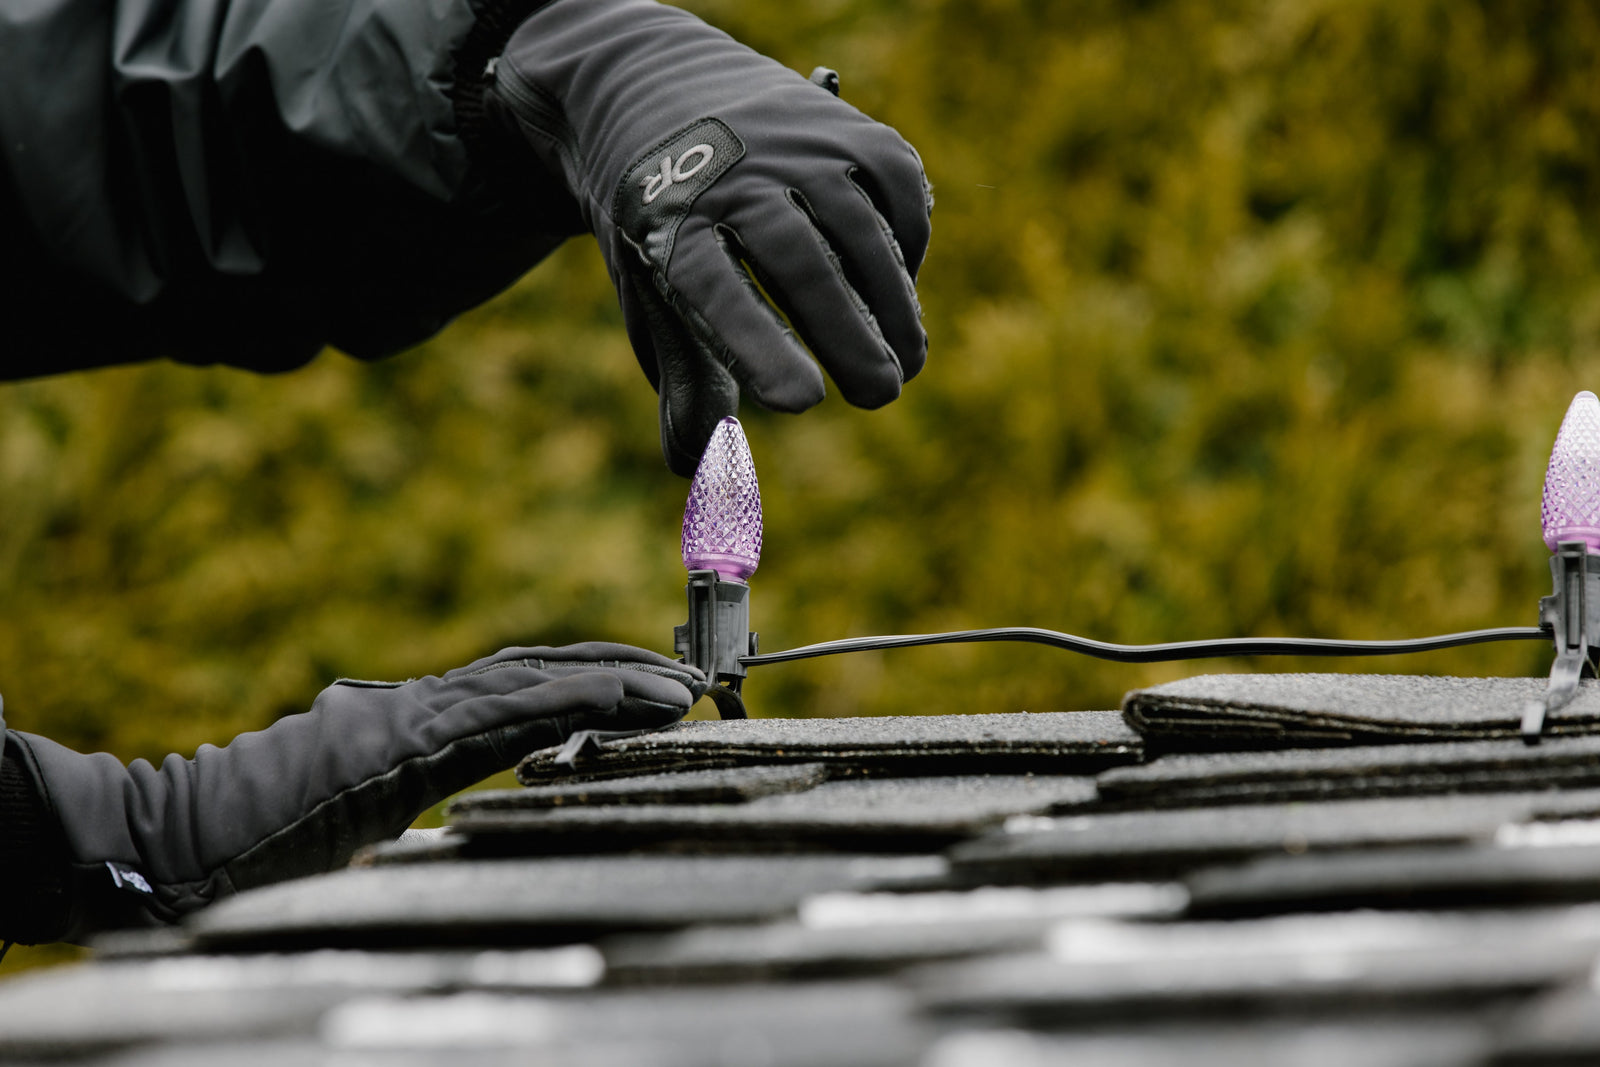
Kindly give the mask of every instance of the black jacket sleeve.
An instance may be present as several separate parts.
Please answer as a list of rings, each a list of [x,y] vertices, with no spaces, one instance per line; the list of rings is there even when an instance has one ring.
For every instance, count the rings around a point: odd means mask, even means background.
[[[420,342],[464,310],[502,289],[582,226],[568,193],[538,166],[518,165],[516,189],[496,185],[496,166],[470,145],[486,65],[539,0],[32,0],[0,6],[0,306],[8,324],[0,339],[0,376],[15,378],[162,356],[269,371],[300,366],[328,343],[361,358],[380,357]]]

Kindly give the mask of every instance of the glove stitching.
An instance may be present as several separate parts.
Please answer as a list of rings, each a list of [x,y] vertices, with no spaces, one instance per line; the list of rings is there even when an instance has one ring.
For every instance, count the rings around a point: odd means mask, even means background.
[[[751,380],[748,374],[743,373],[743,365],[699,309],[674,288],[668,297],[670,305],[697,338],[706,351],[718,360],[743,391],[749,394],[759,404],[770,409],[774,408],[770,395]],[[664,282],[664,276],[658,273],[657,278]],[[805,351],[803,344],[797,338],[796,342]]]
[[[341,677],[335,679],[332,684],[355,688],[390,689],[399,688],[417,679],[411,678],[401,681],[392,681],[370,680]]]
[[[785,200],[803,218],[852,306],[895,371],[899,383],[902,387],[906,380],[904,367],[898,355],[885,337],[875,315],[857,289],[850,281],[842,260],[829,241],[816,213],[800,190],[790,187],[785,190]],[[797,304],[748,250],[735,230],[725,224],[719,224],[713,230],[728,255],[727,239],[733,241],[742,254],[740,258],[756,276],[761,285],[785,303],[791,305]],[[806,343],[803,333],[798,337],[805,350],[814,356],[815,348]],[[741,262],[734,260],[736,274],[744,275]],[[761,297],[762,304],[770,308],[765,297]],[[785,330],[792,337],[796,336],[794,330]]]
[[[771,410],[785,410],[747,373],[743,364],[696,305],[670,284],[663,272],[656,270],[653,275],[655,288],[704,351],[718,362],[741,389],[760,405]],[[736,230],[720,222],[713,230],[714,237],[728,257],[736,275],[748,286],[751,281],[724,242],[730,237],[742,249]],[[777,315],[774,320],[782,332],[800,352],[810,358],[810,354],[802,339]],[[773,310],[764,297],[757,293],[758,300],[769,312]]]
[[[511,99],[513,105],[504,105],[524,132],[537,136],[553,150],[561,170],[567,174],[569,188],[581,177],[580,154],[577,138],[559,98],[543,86],[528,79],[513,64],[503,60],[496,64],[490,93]]]
[[[855,285],[851,283],[843,261],[828,238],[822,221],[802,191],[793,187],[786,189],[786,199],[808,222],[832,269],[847,293],[850,300],[873,334],[882,344],[893,359],[902,384],[905,380],[904,370],[900,363],[898,355],[888,343],[875,316]],[[900,261],[903,268],[903,257]]]
[[[902,143],[911,156],[920,176],[927,217],[931,219],[935,204],[934,187],[927,175],[926,168],[920,154],[912,144],[902,138]]]
[[[621,235],[615,241],[614,274],[629,333],[641,366],[659,394],[658,406],[663,454],[670,469],[685,476],[692,474],[718,419],[737,412],[740,386],[717,355],[709,350],[657,291],[656,270],[643,260],[643,252]],[[630,258],[630,248],[644,266],[641,270]]]
[[[852,166],[846,171],[846,178],[865,202],[879,224],[880,231],[884,236],[901,271],[909,281],[911,273],[907,265],[902,247],[888,219],[878,208],[870,193],[857,179],[862,170],[858,167]],[[913,283],[910,288],[915,299],[915,288]]]
[[[914,272],[908,267],[903,249],[888,219],[878,208],[870,193],[857,179],[860,167],[851,167],[847,172],[847,179],[864,201],[874,216],[900,270],[900,276],[913,305],[918,321],[923,321],[924,313],[916,288]],[[923,339],[925,345],[926,337],[925,331]]]
[[[615,660],[555,660],[526,658],[492,663],[468,672],[467,676],[481,675],[498,669],[519,666],[543,670],[575,668],[587,668],[597,670],[622,670],[658,676],[676,681],[692,691],[699,681],[686,672],[664,665]]]
[[[773,304],[768,292],[777,290],[733,227],[726,223],[717,223],[712,229],[714,239],[733,266],[736,277],[758,305],[766,309],[781,332],[799,348],[809,352],[808,348],[783,310]],[[753,280],[752,271],[756,276]]]
[[[717,360],[738,385],[762,406],[777,410],[770,398],[742,372],[743,366],[697,306],[672,285],[658,268],[652,275],[656,289],[706,352]]]

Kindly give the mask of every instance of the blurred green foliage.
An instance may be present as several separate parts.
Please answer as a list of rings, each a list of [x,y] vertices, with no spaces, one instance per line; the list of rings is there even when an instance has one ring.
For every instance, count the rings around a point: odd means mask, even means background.
[[[1257,633],[1382,638],[1532,621],[1548,580],[1537,517],[1542,466],[1569,396],[1600,383],[1600,19],[1591,5],[1521,2],[1322,0],[910,0],[694,1],[703,16],[803,73],[819,62],[841,70],[845,96],[916,143],[938,193],[933,247],[921,279],[931,363],[898,404],[866,414],[833,399],[801,418],[745,412],[767,507],[766,559],[755,581],[754,619],[767,649],[850,635],[1027,623],[1125,642]],[[369,367],[332,353],[282,378],[157,364],[0,388],[0,680],[9,725],[130,758],[186,752],[301,709],[336,675],[401,677],[444,670],[504,645],[609,638],[666,650],[684,609],[676,528],[686,488],[659,461],[654,398],[634,364],[599,257],[589,241],[571,243],[521,283],[417,351]],[[1115,706],[1124,689],[1206,669],[1327,669],[1540,674],[1549,653],[1515,644],[1389,661],[1272,661],[1127,667],[1026,647],[960,647],[848,657],[761,669],[747,686],[755,711],[771,715],[991,712]]]

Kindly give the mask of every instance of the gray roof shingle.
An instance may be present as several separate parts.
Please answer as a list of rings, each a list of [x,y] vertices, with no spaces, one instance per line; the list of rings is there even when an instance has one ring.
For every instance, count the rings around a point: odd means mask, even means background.
[[[1518,739],[1523,705],[1543,692],[1547,682],[1540,678],[1468,678],[1423,676],[1316,674],[1204,675],[1128,693],[1123,706],[1128,723],[1159,750],[1224,750],[1252,747],[1398,742],[1412,740]],[[1592,679],[1582,683],[1573,701],[1548,718],[1545,731],[1549,737],[1600,732],[1600,686]]]
[[[825,762],[834,773],[873,772],[901,775],[964,773],[1091,773],[1114,765],[1137,762],[1142,754],[1142,739],[1113,711],[952,715],[836,719],[687,721],[654,733],[605,741],[599,754],[570,768],[555,762],[561,750],[555,747],[530,754],[517,768],[518,779],[527,786],[580,778],[596,779],[644,773],[801,762]]]

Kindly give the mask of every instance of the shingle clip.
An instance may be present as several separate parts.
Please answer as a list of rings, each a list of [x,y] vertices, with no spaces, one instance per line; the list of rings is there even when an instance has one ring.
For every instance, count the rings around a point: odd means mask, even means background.
[[[1551,560],[1554,593],[1540,600],[1540,622],[1554,639],[1556,652],[1547,687],[1541,696],[1525,703],[1521,723],[1521,736],[1528,745],[1539,744],[1547,716],[1567,704],[1576,694],[1579,683],[1586,671],[1591,677],[1595,673],[1591,654],[1595,635],[1600,635],[1600,619],[1595,618],[1600,609],[1600,556],[1589,552],[1583,541],[1561,541]]]
[[[1546,471],[1541,508],[1542,535],[1552,555],[1553,594],[1540,600],[1540,623],[1554,639],[1557,654],[1545,693],[1524,706],[1520,733],[1527,744],[1538,744],[1548,715],[1571,701],[1586,670],[1591,677],[1595,672],[1590,652],[1600,634],[1600,621],[1593,613],[1600,611],[1600,512],[1600,398],[1590,391],[1579,391],[1572,400],[1560,426]]]

